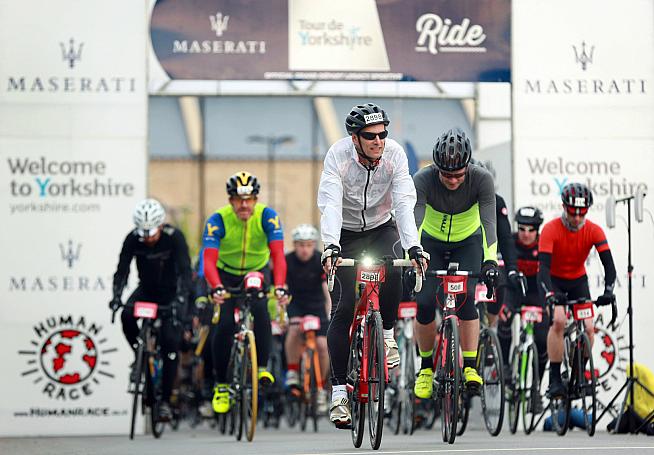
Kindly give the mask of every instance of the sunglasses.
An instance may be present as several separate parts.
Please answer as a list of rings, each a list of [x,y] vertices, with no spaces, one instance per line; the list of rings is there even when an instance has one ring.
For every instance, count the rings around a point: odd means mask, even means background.
[[[535,232],[537,229],[533,227],[523,226],[519,226],[518,229],[519,231],[524,232]]]
[[[584,207],[574,207],[566,206],[566,210],[569,215],[574,216],[582,216],[582,217],[586,215],[589,209]]]
[[[157,226],[156,228],[148,229],[137,229],[137,234],[140,240],[146,239],[154,236],[158,233],[159,229]]]
[[[385,139],[388,135],[388,131],[386,130],[382,130],[384,131],[378,133],[368,132],[359,132],[359,135],[365,139],[369,141],[370,141],[374,140],[377,136],[381,140]]]
[[[443,178],[448,179],[454,179],[458,180],[463,178],[466,173],[465,169],[464,171],[457,173],[450,173],[442,171],[438,171]]]

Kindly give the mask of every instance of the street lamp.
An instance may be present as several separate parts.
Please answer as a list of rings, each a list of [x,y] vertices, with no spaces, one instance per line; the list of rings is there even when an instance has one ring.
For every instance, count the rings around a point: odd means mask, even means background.
[[[247,138],[248,143],[258,143],[267,145],[267,176],[270,195],[268,200],[271,207],[275,208],[275,185],[276,181],[274,161],[275,163],[275,154],[277,146],[282,145],[288,145],[293,144],[295,140],[293,136],[288,135],[276,136],[270,135],[266,136],[260,135],[252,135]]]

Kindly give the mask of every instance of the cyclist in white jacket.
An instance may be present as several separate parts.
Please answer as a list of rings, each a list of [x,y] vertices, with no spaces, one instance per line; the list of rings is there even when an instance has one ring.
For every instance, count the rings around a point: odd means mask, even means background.
[[[359,258],[364,251],[373,257],[394,256],[393,246],[399,241],[416,265],[419,259],[425,268],[427,256],[420,244],[414,217],[416,191],[408,169],[407,157],[402,147],[395,141],[387,138],[388,132],[386,128],[390,122],[385,111],[374,103],[353,106],[346,119],[345,126],[349,135],[333,144],[326,155],[318,193],[318,205],[321,212],[321,234],[325,249],[322,260],[327,273],[331,268],[333,260],[342,257]],[[329,419],[339,427],[347,427],[352,421],[346,389],[346,374],[349,347],[348,335],[354,312],[355,269],[343,268],[336,272],[334,289],[331,294],[332,303],[331,320],[327,335],[332,374],[332,399]],[[380,304],[388,368],[399,365],[399,357],[393,331],[401,295],[401,279],[399,270],[392,268],[386,272],[386,280],[380,287]]]

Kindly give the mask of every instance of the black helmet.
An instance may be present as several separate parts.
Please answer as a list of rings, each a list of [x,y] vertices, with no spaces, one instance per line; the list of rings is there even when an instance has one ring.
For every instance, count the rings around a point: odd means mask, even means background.
[[[352,108],[345,121],[345,126],[348,134],[357,134],[362,129],[368,126],[383,123],[386,127],[391,122],[383,109],[374,103],[368,103],[361,105],[357,105]]]
[[[467,166],[471,158],[471,148],[469,139],[461,129],[457,128],[453,128],[441,135],[437,140],[433,148],[433,158],[434,162],[439,169],[448,172],[459,170]]]
[[[518,209],[515,215],[515,219],[516,223],[520,225],[524,225],[533,226],[537,228],[542,224],[543,220],[543,215],[540,209],[533,207],[529,206],[525,206]]]
[[[593,205],[593,196],[591,190],[585,184],[579,183],[572,183],[565,185],[561,192],[561,198],[563,203],[566,207],[588,209]]]
[[[259,193],[260,187],[257,177],[245,171],[241,171],[231,176],[227,181],[226,185],[227,193],[231,196],[248,197],[255,196]]]

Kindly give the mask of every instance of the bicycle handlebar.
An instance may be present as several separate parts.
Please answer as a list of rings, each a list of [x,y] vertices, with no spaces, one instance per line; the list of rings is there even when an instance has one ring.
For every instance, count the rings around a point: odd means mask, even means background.
[[[589,302],[597,306],[597,302],[591,299],[587,298],[579,298],[577,299],[568,300],[565,302],[557,302],[553,305],[559,306],[563,306],[570,307],[579,304],[587,303]],[[615,301],[611,305],[611,320],[608,326],[614,331],[616,327],[614,325],[618,315],[617,312],[617,305]]]
[[[349,258],[343,258],[337,266],[332,266],[332,267],[328,276],[328,288],[330,292],[333,290],[335,272],[337,267],[353,267],[359,264],[363,264],[364,266],[381,265],[390,265],[394,267],[413,267],[412,261],[407,259],[379,260],[367,261],[369,260],[360,260]],[[422,278],[425,271],[422,268],[421,264],[419,264],[420,272],[416,274],[416,282],[414,290],[417,294],[422,288]]]
[[[471,272],[467,271],[453,270],[427,270],[426,273],[426,277],[432,277],[455,276],[465,276],[471,278],[476,278],[481,279],[482,277],[481,273]],[[486,298],[490,299],[494,296],[494,291],[493,286],[489,286],[487,283],[487,289]],[[499,275],[495,275],[496,277]]]

